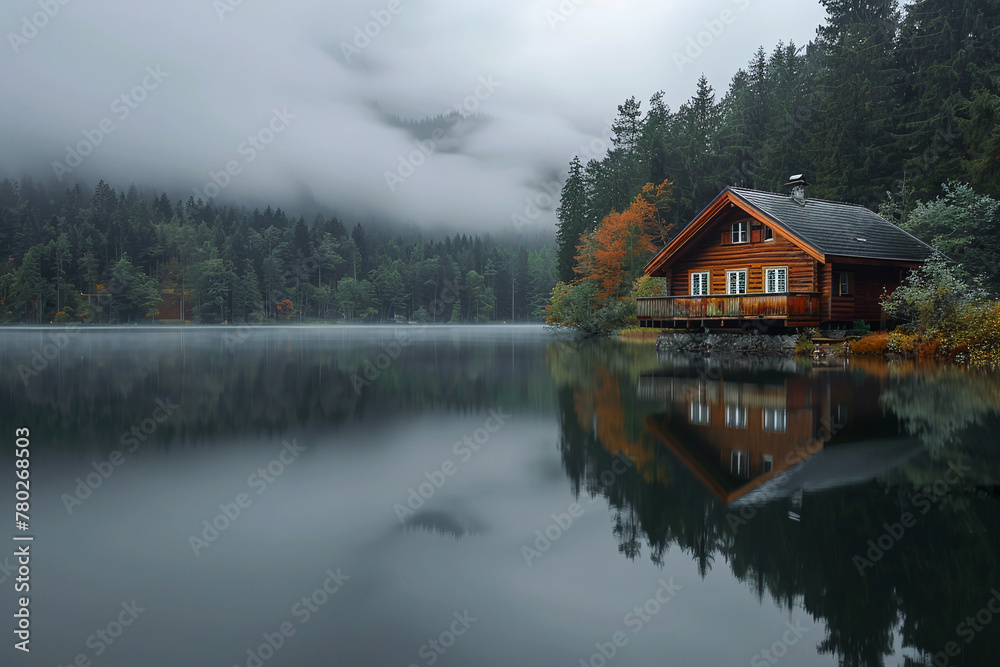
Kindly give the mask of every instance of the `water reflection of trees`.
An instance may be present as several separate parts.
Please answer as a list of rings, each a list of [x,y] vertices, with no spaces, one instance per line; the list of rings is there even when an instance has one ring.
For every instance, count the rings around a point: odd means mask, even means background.
[[[740,514],[713,495],[686,467],[642,427],[647,416],[664,407],[636,400],[636,379],[658,365],[628,348],[605,346],[600,350],[581,350],[572,357],[551,353],[547,361],[559,385],[563,465],[575,490],[604,495],[616,512],[614,531],[624,556],[638,559],[645,546],[652,561],[660,564],[667,549],[677,547],[694,559],[702,575],[723,562],[762,599],[765,595],[789,609],[799,605],[826,625],[826,633],[817,650],[837,656],[844,665],[884,665],[898,635],[906,653],[921,657],[942,651],[948,642],[959,643],[966,664],[993,664],[1000,647],[1000,632],[982,632],[969,645],[956,633],[958,624],[981,609],[1000,582],[1000,502],[974,492],[995,482],[998,468],[993,437],[969,425],[997,426],[996,399],[1000,378],[966,374],[962,369],[899,372],[885,367],[815,375],[816,384],[879,382],[888,421],[898,418],[904,430],[922,437],[932,448],[897,470],[860,485],[808,493],[802,501],[802,521],[790,521],[788,499],[756,506],[750,520],[734,521]],[[973,476],[954,488],[925,514],[913,499],[925,484],[942,478],[948,456],[975,462]],[[869,550],[868,540],[875,540],[907,510],[917,516],[917,523],[861,577],[852,558]],[[605,486],[599,478],[617,452],[625,452],[636,460],[636,469]],[[938,406],[938,400],[972,405],[954,415]]]
[[[887,373],[891,381],[880,397],[880,404],[899,418],[909,433],[918,436],[935,450],[956,444],[963,432],[971,426],[981,426],[990,418],[1000,413],[1000,380],[995,373],[976,371],[950,365],[918,367],[911,363],[887,365]]]
[[[480,411],[500,407],[530,412],[552,410],[552,382],[542,362],[544,351],[536,339],[524,340],[517,328],[479,337],[473,342],[432,327],[406,347],[371,381],[358,387],[354,376],[365,378],[366,363],[377,363],[384,344],[396,340],[390,328],[374,328],[346,333],[343,328],[258,328],[239,338],[237,329],[212,329],[111,332],[97,330],[80,333],[47,368],[24,384],[17,367],[31,362],[31,351],[47,342],[46,333],[7,332],[4,346],[0,348],[0,383],[6,400],[0,423],[29,424],[48,441],[69,448],[96,447],[109,450],[119,446],[120,435],[151,414],[155,400],[168,397],[182,407],[156,430],[156,441],[166,443],[189,442],[326,427],[347,422],[382,422],[434,411]],[[414,327],[399,330],[416,333]]]

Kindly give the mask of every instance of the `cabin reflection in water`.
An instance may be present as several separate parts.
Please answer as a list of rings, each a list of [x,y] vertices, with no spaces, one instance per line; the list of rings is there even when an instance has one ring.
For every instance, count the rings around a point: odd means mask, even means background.
[[[725,503],[756,503],[805,491],[864,481],[898,465],[922,449],[918,439],[901,436],[896,418],[885,415],[878,401],[883,381],[876,377],[818,368],[808,375],[777,371],[724,373],[696,374],[682,368],[677,375],[650,374],[639,377],[636,396],[641,400],[665,404],[667,411],[647,416],[646,429],[663,443],[713,494]]]

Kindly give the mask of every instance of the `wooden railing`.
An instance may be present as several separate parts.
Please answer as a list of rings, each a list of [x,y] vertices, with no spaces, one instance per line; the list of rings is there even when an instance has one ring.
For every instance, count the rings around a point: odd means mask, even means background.
[[[819,293],[783,293],[778,294],[751,294],[665,297],[650,297],[637,299],[637,317],[641,320],[694,320],[732,318],[819,318]]]

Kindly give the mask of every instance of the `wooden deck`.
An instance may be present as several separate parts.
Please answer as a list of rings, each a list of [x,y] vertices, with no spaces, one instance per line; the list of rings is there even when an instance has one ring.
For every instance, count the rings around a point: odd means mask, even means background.
[[[814,326],[820,324],[820,293],[801,293],[759,294],[659,297],[637,298],[637,315],[641,326],[664,327],[694,322],[707,325],[744,320],[780,320],[779,324],[787,326]]]

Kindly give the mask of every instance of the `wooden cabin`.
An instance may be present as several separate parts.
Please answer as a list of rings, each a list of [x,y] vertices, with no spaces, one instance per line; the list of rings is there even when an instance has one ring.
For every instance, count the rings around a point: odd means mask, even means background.
[[[808,450],[805,446],[820,429],[822,416],[829,425],[830,414],[821,411],[825,397],[813,395],[811,378],[797,376],[765,382],[755,382],[735,380],[711,381],[702,378],[642,376],[636,394],[643,399],[658,398],[662,400],[667,412],[646,417],[646,431],[663,444],[720,500],[729,503],[757,488],[785,470],[821,450],[825,442],[814,442]]]
[[[725,503],[731,503],[768,486],[766,495],[787,495],[804,486],[817,489],[871,479],[925,449],[919,439],[901,436],[897,417],[883,412],[879,399],[887,384],[884,379],[863,375],[850,378],[845,373],[816,369],[810,374],[767,372],[730,372],[716,380],[700,377],[649,374],[638,377],[637,398],[660,403],[664,411],[646,416],[645,431],[664,445],[712,494]],[[774,484],[783,473],[790,473],[808,459],[818,463],[807,472],[803,470],[779,484]]]
[[[859,319],[875,325],[884,322],[880,298],[895,289],[911,269],[918,267],[933,253],[933,248],[862,206],[805,198],[805,181],[799,176],[791,179],[792,195],[728,186],[645,266],[645,275],[665,278],[667,296],[637,299],[637,315],[642,327],[735,326],[756,320],[787,327],[850,324]]]

